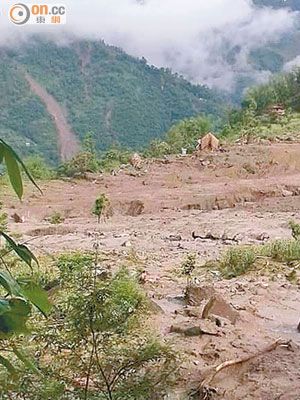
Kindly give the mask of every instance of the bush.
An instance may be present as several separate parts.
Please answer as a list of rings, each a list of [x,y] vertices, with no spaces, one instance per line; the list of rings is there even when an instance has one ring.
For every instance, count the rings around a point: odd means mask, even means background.
[[[104,214],[107,209],[110,205],[110,203],[108,199],[104,193],[102,193],[95,201],[95,203],[92,210],[92,213],[97,216],[98,220],[98,223],[100,223],[101,217],[105,215]]]
[[[269,257],[277,261],[289,263],[293,261],[300,261],[300,240],[277,240],[261,248],[261,255]]]
[[[25,161],[26,166],[33,178],[42,180],[46,180],[53,179],[55,174],[53,170],[47,166],[45,162],[38,156],[30,156],[32,157],[28,157]]]
[[[151,334],[144,323],[148,310],[148,302],[137,281],[126,269],[120,268],[111,278],[98,272],[103,270],[99,264],[98,256],[91,253],[75,253],[63,254],[57,260],[61,289],[53,299],[53,311],[46,323],[46,328],[43,320],[37,325],[34,343],[35,350],[41,359],[48,359],[47,366],[44,370],[49,380],[49,386],[41,382],[37,385],[29,384],[26,389],[30,399],[38,398],[37,393],[48,391],[47,396],[56,399],[59,391],[61,399],[69,399],[66,387],[73,388],[71,399],[76,400],[84,398],[87,376],[89,387],[86,399],[141,400],[151,398],[163,398],[172,383],[177,367],[177,356],[167,344],[163,344]]]
[[[54,211],[51,217],[50,218],[50,223],[53,224],[59,224],[63,222],[64,220],[64,219],[61,213],[57,211]]]
[[[229,278],[233,278],[248,272],[253,265],[256,259],[256,251],[251,248],[230,248],[226,253],[220,263],[219,267],[221,272],[224,277]]]
[[[90,173],[97,172],[98,167],[94,157],[90,152],[80,152],[70,160],[60,165],[57,170],[57,176],[76,177],[83,177],[88,172],[92,172]]]

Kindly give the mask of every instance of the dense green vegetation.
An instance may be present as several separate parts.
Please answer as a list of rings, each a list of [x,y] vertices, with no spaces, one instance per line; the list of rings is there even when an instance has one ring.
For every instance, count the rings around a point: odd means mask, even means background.
[[[102,42],[78,42],[65,46],[59,46],[51,42],[42,42],[37,40],[15,50],[0,54],[0,65],[1,71],[0,86],[2,93],[0,117],[1,131],[3,135],[9,134],[10,143],[17,143],[17,147],[25,155],[32,151],[44,154],[48,161],[55,161],[55,129],[45,107],[37,97],[31,93],[24,76],[24,69],[49,92],[61,105],[76,136],[83,140],[85,133],[92,130],[95,134],[96,150],[106,150],[113,141],[132,148],[140,148],[154,138],[160,137],[176,121],[204,113],[219,116],[223,113],[223,98],[216,92],[204,86],[193,85],[168,69],[159,69],[148,65],[144,59],[140,60],[128,55],[118,48],[108,46]],[[28,141],[32,144],[28,149],[25,144]],[[16,138],[22,138],[21,142]]]
[[[1,95],[0,102],[0,134],[16,151],[24,156],[35,153],[45,152],[48,161],[56,162],[58,159],[55,127],[52,120],[45,107],[38,97],[31,92],[21,69],[8,57],[0,52],[0,91]]]

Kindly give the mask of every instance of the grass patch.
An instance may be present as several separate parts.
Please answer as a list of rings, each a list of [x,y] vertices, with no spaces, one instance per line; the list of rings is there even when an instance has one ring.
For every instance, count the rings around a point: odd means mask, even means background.
[[[256,258],[256,253],[255,249],[251,248],[230,248],[224,255],[219,263],[219,269],[223,277],[228,278],[233,278],[246,273],[252,268],[255,262]]]

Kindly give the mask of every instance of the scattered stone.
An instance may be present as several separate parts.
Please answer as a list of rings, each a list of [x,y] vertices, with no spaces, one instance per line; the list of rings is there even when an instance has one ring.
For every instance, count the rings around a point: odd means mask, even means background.
[[[219,334],[217,328],[215,324],[209,321],[201,321],[201,325],[185,325],[187,324],[179,325],[175,325],[171,326],[170,331],[172,333],[179,333],[184,335],[185,336],[193,337],[194,336],[200,336],[205,334],[208,335],[218,336]]]
[[[210,314],[212,315],[209,315],[208,319],[214,323],[215,323],[217,327],[224,327],[230,325],[231,325],[231,321],[230,321],[226,318],[214,315],[215,314]]]
[[[180,304],[181,305],[185,304],[185,300],[186,300],[185,296],[181,294],[182,295],[167,295],[166,298],[167,300],[176,304]]]
[[[271,237],[267,234],[269,233],[264,232],[256,236],[256,240],[261,241],[265,241],[269,239]]]
[[[222,296],[218,294],[214,294],[209,300],[207,304],[205,306],[202,314],[202,318],[208,318],[211,314],[221,317],[226,318],[229,320],[234,324],[235,324],[239,315],[238,312],[233,309],[232,306],[227,303]]]
[[[129,205],[128,212],[127,210],[127,215],[135,217],[141,215],[144,210],[144,204],[142,201],[138,200],[133,200],[135,201],[131,201],[131,202]]]
[[[126,241],[124,242],[123,242],[121,246],[124,247],[132,247],[132,245],[130,241]]]
[[[165,313],[162,307],[153,300],[151,299],[149,299],[149,308],[152,313],[157,314],[165,314]]]
[[[188,304],[192,306],[200,306],[204,300],[210,299],[216,292],[212,285],[200,285],[202,286],[196,285],[191,285],[187,287],[186,292],[186,299]]]
[[[285,197],[293,196],[293,192],[289,191],[285,189],[282,189],[282,196]]]
[[[181,241],[182,239],[181,235],[177,234],[179,235],[171,235],[173,234],[169,235],[169,237],[167,237],[167,240],[172,241]]]
[[[24,223],[25,220],[24,217],[20,217],[17,213],[14,213],[11,217],[15,223]]]
[[[200,308],[198,308],[186,307],[183,311],[186,316],[191,317],[201,318],[202,313],[201,312]]]

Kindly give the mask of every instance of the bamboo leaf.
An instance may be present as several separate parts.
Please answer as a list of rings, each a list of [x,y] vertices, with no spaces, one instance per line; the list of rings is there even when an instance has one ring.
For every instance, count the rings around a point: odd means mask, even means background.
[[[49,301],[47,293],[43,288],[38,285],[31,283],[26,287],[23,287],[23,292],[26,299],[36,306],[45,317],[48,315],[51,309],[51,305]]]
[[[18,380],[17,379],[17,372],[13,365],[12,365],[10,361],[0,355],[0,364],[1,364],[7,369],[11,376],[14,381]]]
[[[0,165],[3,161],[4,155],[4,146],[1,142],[0,144]]]
[[[13,188],[20,200],[22,199],[23,191],[23,185],[19,167],[18,163],[16,159],[11,151],[8,147],[5,147],[4,152],[4,156],[8,174],[9,178],[10,181]]]
[[[0,271],[0,285],[1,285],[5,288],[9,295],[23,297],[22,289],[21,288],[17,281],[13,278],[5,271]]]
[[[42,191],[36,183],[31,175],[23,162],[16,152],[6,143],[1,139],[0,138],[0,142],[4,147],[5,149],[9,150],[9,151],[14,157],[17,162],[19,162],[27,176],[33,184],[40,192],[42,195]]]
[[[26,357],[26,356],[21,349],[17,349],[16,347],[13,347],[13,351],[16,356],[22,361],[27,368],[39,375],[41,375],[41,373],[32,361]]]
[[[26,262],[29,267],[32,268],[32,260],[33,260],[39,265],[37,258],[35,256],[26,245],[19,245],[9,236],[4,232],[0,230],[0,235],[1,235],[5,238],[12,248],[24,262]]]

